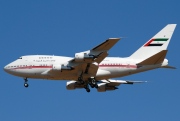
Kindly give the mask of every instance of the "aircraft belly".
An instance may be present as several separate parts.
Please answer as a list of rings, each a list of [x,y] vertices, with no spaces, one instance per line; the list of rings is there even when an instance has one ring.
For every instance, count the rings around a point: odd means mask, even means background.
[[[33,78],[43,78],[48,76],[46,75],[42,75],[40,74],[46,70],[48,69],[35,69],[29,68],[27,69],[15,69],[15,71],[13,71],[10,73],[16,76],[22,77]]]
[[[55,72],[47,74],[49,75],[50,78],[51,76],[51,79],[56,80],[77,80],[78,76],[76,75],[78,75],[77,72],[69,71],[61,71],[63,72],[59,71],[57,71]]]
[[[25,69],[27,70],[23,69],[25,70],[19,70],[17,74],[16,75],[16,76],[25,77],[39,79],[43,79],[58,80],[77,80],[78,76],[77,77],[77,73],[69,71],[63,71],[65,72],[61,71],[63,72],[59,71],[54,71],[52,74],[51,72],[49,73],[50,70],[48,69]]]

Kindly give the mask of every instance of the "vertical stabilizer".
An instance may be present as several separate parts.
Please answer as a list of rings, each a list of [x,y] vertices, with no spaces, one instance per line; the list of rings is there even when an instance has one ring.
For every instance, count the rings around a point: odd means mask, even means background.
[[[171,38],[176,26],[176,24],[169,24],[166,26],[153,37],[141,47],[129,57],[132,59],[136,59],[140,61],[147,59],[163,50],[167,50],[168,45],[171,39]]]

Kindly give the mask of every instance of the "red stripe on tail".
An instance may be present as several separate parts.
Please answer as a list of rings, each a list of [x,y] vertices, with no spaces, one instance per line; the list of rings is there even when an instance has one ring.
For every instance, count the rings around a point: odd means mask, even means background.
[[[148,46],[151,42],[155,40],[156,39],[151,39],[151,40],[147,42],[144,46]]]

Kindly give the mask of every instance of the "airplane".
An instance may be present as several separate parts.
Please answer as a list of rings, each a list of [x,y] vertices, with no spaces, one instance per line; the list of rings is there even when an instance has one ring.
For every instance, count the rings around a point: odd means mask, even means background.
[[[110,38],[100,44],[89,50],[82,52],[75,53],[75,57],[71,57],[48,55],[30,55],[22,56],[17,59],[4,67],[4,71],[12,75],[24,78],[24,86],[27,87],[29,86],[28,82],[28,78],[38,79],[59,80],[68,80],[66,84],[67,90],[71,90],[80,89],[84,88],[87,92],[90,92],[90,88],[96,88],[98,92],[104,92],[118,89],[118,86],[122,84],[127,84],[142,83],[146,81],[139,81],[117,80],[111,78],[116,78],[130,75],[150,70],[160,68],[167,68],[174,69],[176,68],[168,65],[168,60],[165,58],[168,50],[167,49],[169,43],[176,26],[176,24],[168,24],[160,31],[154,36],[144,44],[136,51],[128,57],[123,58],[117,57],[108,57],[108,52],[121,38]]]

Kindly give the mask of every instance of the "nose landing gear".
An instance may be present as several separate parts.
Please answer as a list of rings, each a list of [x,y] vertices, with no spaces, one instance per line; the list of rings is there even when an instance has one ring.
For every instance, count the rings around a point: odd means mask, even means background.
[[[24,81],[24,87],[26,87],[26,88],[30,85],[26,82],[28,82],[27,78],[24,78],[25,83]]]
[[[28,88],[27,87],[29,86],[28,83],[24,83],[24,87]]]

